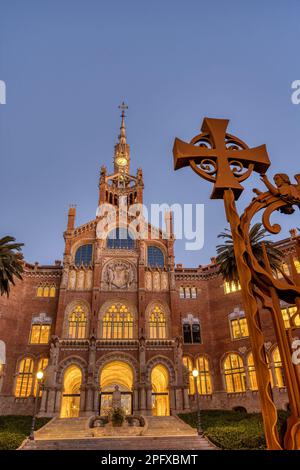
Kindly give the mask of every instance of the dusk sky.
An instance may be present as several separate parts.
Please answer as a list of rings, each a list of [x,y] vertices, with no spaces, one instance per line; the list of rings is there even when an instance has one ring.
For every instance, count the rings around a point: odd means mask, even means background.
[[[138,166],[143,167],[145,187],[145,203],[205,203],[205,242],[202,251],[185,251],[183,240],[176,243],[176,262],[189,266],[205,265],[214,256],[218,233],[226,227],[223,202],[209,199],[212,188],[211,184],[200,179],[188,168],[174,172],[172,150],[175,136],[187,141],[197,134],[204,116],[230,119],[229,132],[244,140],[251,147],[266,143],[272,165],[268,173],[285,172],[292,176],[300,171],[300,105],[291,104],[291,83],[299,78],[300,2],[263,0],[247,2],[235,1],[168,0],[162,1],[42,0],[0,0],[0,79],[6,82],[6,105],[0,105],[1,211],[1,237],[8,234],[25,243],[24,252],[27,261],[48,264],[62,258],[64,248],[63,235],[66,225],[69,204],[77,204],[77,225],[93,220],[97,209],[99,169],[104,164],[112,171],[113,148],[119,132],[120,118],[119,103],[125,100],[129,107],[126,120],[128,142],[131,147],[131,171],[134,175]],[[258,175],[253,173],[238,204],[240,210],[253,196],[252,187],[264,188]],[[300,226],[298,209],[288,220],[281,216],[283,223],[282,237],[288,236],[288,228]]]

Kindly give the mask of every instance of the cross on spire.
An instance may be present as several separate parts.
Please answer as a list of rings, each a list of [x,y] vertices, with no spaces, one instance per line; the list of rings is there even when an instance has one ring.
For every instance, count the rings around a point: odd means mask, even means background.
[[[121,117],[125,117],[125,110],[128,109],[128,105],[126,105],[124,101],[117,107],[122,110],[122,112]]]
[[[229,120],[223,119],[204,118],[201,130],[202,133],[193,138],[189,144],[177,138],[175,139],[173,150],[175,171],[176,170],[189,165],[200,176],[209,181],[214,183],[214,187],[211,195],[211,199],[218,199],[223,198],[225,189],[232,189],[237,200],[243,190],[243,186],[239,183],[248,178],[253,170],[260,173],[265,173],[270,164],[266,146],[262,145],[254,148],[250,148],[242,141],[226,132]],[[243,174],[242,170],[246,168],[247,169]]]

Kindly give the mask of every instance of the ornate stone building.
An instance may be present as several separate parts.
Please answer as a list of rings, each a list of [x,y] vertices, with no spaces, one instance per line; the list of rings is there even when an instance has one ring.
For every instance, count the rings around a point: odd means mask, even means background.
[[[214,258],[208,266],[186,268],[174,262],[174,238],[172,234],[172,216],[166,213],[166,226],[170,236],[166,238],[161,230],[156,229],[156,239],[150,237],[152,228],[149,224],[137,228],[147,231],[147,237],[136,239],[122,219],[120,199],[130,207],[143,202],[143,176],[140,168],[134,176],[130,175],[130,149],[126,139],[123,108],[119,139],[114,152],[114,172],[110,175],[102,166],[99,182],[99,211],[95,219],[81,226],[75,225],[76,207],[69,208],[67,228],[64,233],[65,249],[62,265],[58,260],[53,266],[32,265],[24,262],[24,280],[17,282],[8,299],[3,296],[0,300],[0,414],[28,414],[33,412],[34,398],[37,393],[36,372],[41,369],[46,372],[39,415],[68,417],[104,413],[111,404],[113,390],[118,384],[126,412],[166,415],[193,409],[196,404],[195,385],[199,388],[201,408],[228,408],[243,407],[250,411],[259,410],[256,379],[239,285],[224,283],[218,274]],[[274,397],[280,409],[286,407],[288,402],[282,369],[271,320],[266,312],[261,312],[261,319],[266,336],[265,347],[270,366]],[[292,262],[300,273],[300,264],[294,248],[299,236],[294,229],[290,238],[278,243],[285,254],[283,270],[289,270]],[[291,317],[295,311],[295,306],[281,305],[287,331],[291,338],[299,335],[299,329],[291,329]],[[116,208],[117,218],[110,221],[105,211],[108,204]],[[196,367],[199,374],[196,384],[190,372]],[[300,327],[300,317],[296,316],[295,324]]]

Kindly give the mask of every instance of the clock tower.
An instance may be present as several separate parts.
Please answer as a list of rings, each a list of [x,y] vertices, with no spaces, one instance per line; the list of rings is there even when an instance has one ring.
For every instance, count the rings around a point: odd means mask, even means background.
[[[138,203],[143,204],[143,190],[144,186],[143,181],[142,168],[137,170],[136,176],[130,175],[130,147],[126,139],[125,116],[125,110],[129,108],[123,101],[119,107],[121,110],[121,120],[120,133],[118,137],[118,141],[114,147],[114,156],[113,160],[114,166],[114,170],[113,174],[107,174],[107,170],[104,166],[101,168],[99,184],[99,204],[108,203],[118,207],[121,195],[127,197],[127,206]]]

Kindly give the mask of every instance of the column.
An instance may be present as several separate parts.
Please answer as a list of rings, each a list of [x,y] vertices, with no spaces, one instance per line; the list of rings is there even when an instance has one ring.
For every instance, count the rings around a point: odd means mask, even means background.
[[[176,395],[176,410],[179,411],[179,410],[182,411],[183,409],[183,397],[182,390],[181,388],[177,388],[175,391]]]
[[[183,391],[184,405],[184,410],[187,411],[190,409],[189,398],[188,394],[188,390],[186,387]]]
[[[151,415],[152,413],[152,390],[151,386],[148,386],[147,389],[147,415]]]
[[[146,397],[145,386],[141,387],[139,391],[140,399],[140,410],[141,412],[145,412],[146,408]]]
[[[176,403],[175,390],[175,386],[171,386],[170,389],[170,393],[169,391],[170,397],[170,414],[173,415],[176,409]]]

